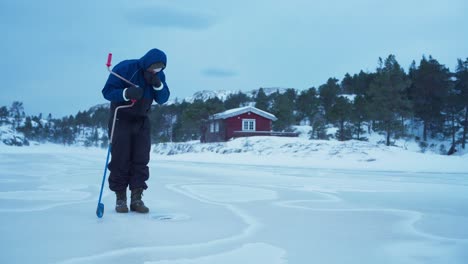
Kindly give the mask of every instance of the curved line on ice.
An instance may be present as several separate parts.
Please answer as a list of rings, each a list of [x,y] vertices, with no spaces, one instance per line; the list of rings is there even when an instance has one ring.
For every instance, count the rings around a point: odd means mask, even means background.
[[[197,184],[167,184],[165,187],[170,190],[188,197],[192,199],[200,201],[200,202],[224,207],[240,218],[247,226],[240,234],[197,244],[192,244],[165,246],[149,246],[125,248],[107,251],[102,253],[84,257],[80,257],[57,262],[59,264],[88,263],[98,263],[104,259],[112,257],[116,257],[131,254],[140,254],[149,252],[153,253],[156,251],[176,251],[192,249],[210,248],[216,245],[227,244],[245,239],[255,233],[262,225],[253,217],[248,214],[244,211],[230,204],[212,201],[205,199],[194,194],[189,191],[183,189],[184,186],[191,185],[199,185]]]
[[[239,240],[247,237],[251,235],[257,231],[261,227],[261,223],[241,209],[234,206],[232,204],[212,201],[201,197],[193,193],[188,190],[184,190],[184,186],[193,185],[199,185],[197,184],[179,184],[181,185],[173,184],[167,184],[166,187],[168,189],[186,196],[192,199],[198,200],[203,203],[215,205],[224,207],[229,210],[234,214],[238,216],[247,226],[247,228],[243,230],[241,234],[231,237],[230,241],[231,240]]]
[[[97,204],[97,195],[94,196],[91,192],[86,192],[89,194],[82,200],[76,200],[68,202],[53,203],[51,204],[32,206],[29,208],[4,209],[0,208],[0,213],[8,212],[19,213],[32,212],[43,211],[51,209],[57,207],[66,206],[75,204],[90,203],[96,202],[96,206]],[[107,192],[104,192],[102,198],[109,196],[110,192],[105,191]],[[90,212],[93,213],[92,209]],[[0,201],[2,200],[1,198]]]
[[[40,206],[40,205],[33,208],[13,209],[0,209],[0,213],[10,212],[17,213],[35,212],[48,210],[56,207],[72,205],[73,204],[79,204],[84,203],[93,202],[96,200],[87,199],[89,200],[83,200],[70,202],[62,203],[49,204]],[[93,213],[91,210],[91,214]]]
[[[398,224],[396,224],[400,227],[399,231],[405,232],[429,239],[443,241],[468,241],[468,239],[462,238],[453,238],[436,235],[426,232],[416,228],[416,223],[422,219],[424,215],[423,213],[416,211],[400,209],[382,208],[352,208],[348,209],[344,208],[343,209],[321,208],[312,208],[307,206],[295,205],[293,204],[308,202],[318,202],[315,200],[292,200],[288,201],[284,201],[276,202],[273,204],[282,207],[295,209],[315,211],[322,212],[368,212],[379,213],[379,212],[395,214],[405,219]]]

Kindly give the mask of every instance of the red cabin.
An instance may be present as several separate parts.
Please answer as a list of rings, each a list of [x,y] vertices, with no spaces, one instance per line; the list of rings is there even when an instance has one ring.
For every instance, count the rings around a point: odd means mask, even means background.
[[[247,106],[245,107],[231,109],[221,113],[216,114],[210,117],[203,129],[201,140],[203,142],[213,142],[226,141],[232,138],[239,137],[262,135],[272,135],[272,122],[278,119],[272,114],[251,106]]]

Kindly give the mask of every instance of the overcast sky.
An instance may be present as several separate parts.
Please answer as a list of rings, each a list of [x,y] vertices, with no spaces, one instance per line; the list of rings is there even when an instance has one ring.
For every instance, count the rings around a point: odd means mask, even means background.
[[[0,0],[1,57],[0,62],[1,83],[0,106],[10,106],[13,101],[23,101],[27,114],[51,113],[56,117],[72,114],[104,102],[101,91],[108,75],[105,65],[108,52],[113,52],[113,65],[121,60],[139,58],[152,48],[164,49],[168,57],[166,76],[173,98],[185,98],[200,90],[238,89],[247,91],[261,87],[287,87],[305,89],[323,84],[331,76],[341,80],[346,72],[374,71],[379,58],[394,54],[402,66],[407,70],[412,60],[419,62],[423,54],[430,55],[454,71],[457,58],[468,58],[468,5],[466,0],[322,0],[292,0],[286,1],[264,0],[242,0],[230,1],[208,0],[98,0]]]

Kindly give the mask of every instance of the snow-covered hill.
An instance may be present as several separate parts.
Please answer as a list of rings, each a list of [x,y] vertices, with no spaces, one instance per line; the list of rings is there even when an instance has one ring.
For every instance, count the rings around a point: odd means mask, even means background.
[[[29,141],[25,138],[23,133],[17,132],[11,125],[7,125],[3,124],[4,125],[0,125],[0,145],[5,144],[5,145],[16,146],[27,146],[29,145]]]
[[[200,100],[205,101],[209,99],[217,98],[223,101],[227,99],[230,95],[236,94],[241,92],[252,98],[257,94],[260,88],[258,89],[254,89],[249,91],[237,90],[205,90],[194,93],[193,96],[187,97],[182,100],[187,102],[192,103],[196,100]],[[267,88],[262,88],[266,95],[268,96],[276,92],[283,93],[289,88],[273,87]],[[169,100],[167,104],[173,104],[177,101],[183,101],[178,98]]]
[[[21,132],[14,128],[11,123],[7,124],[5,123],[0,125],[0,145],[13,146],[21,147],[24,146],[36,145],[50,141],[53,141],[53,139],[44,139],[39,142],[34,140],[30,140]],[[79,131],[75,133],[74,143],[71,145],[78,146],[95,146],[106,145],[107,141],[102,140],[107,137],[107,129],[97,128],[83,127]],[[43,127],[48,121],[42,118],[41,123]],[[35,121],[31,121],[33,127],[39,126]],[[105,144],[102,143],[105,141]]]

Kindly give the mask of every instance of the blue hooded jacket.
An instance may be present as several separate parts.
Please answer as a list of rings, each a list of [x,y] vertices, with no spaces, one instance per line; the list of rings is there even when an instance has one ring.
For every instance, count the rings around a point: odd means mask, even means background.
[[[128,118],[146,116],[149,114],[153,100],[159,104],[167,103],[170,93],[165,76],[164,69],[157,73],[164,86],[163,89],[158,91],[154,90],[151,84],[147,84],[144,77],[144,71],[154,63],[161,62],[167,67],[167,59],[165,53],[158,49],[152,49],[145,54],[141,59],[125,60],[117,64],[113,69],[114,72],[138,86],[144,90],[143,98],[137,101],[133,107],[119,110],[119,117],[130,117]],[[129,87],[130,85],[122,80],[111,74],[110,74],[106,83],[102,91],[103,97],[111,102],[111,115],[113,115],[114,111],[117,106],[131,104],[131,101],[126,101],[123,95],[124,89]]]

